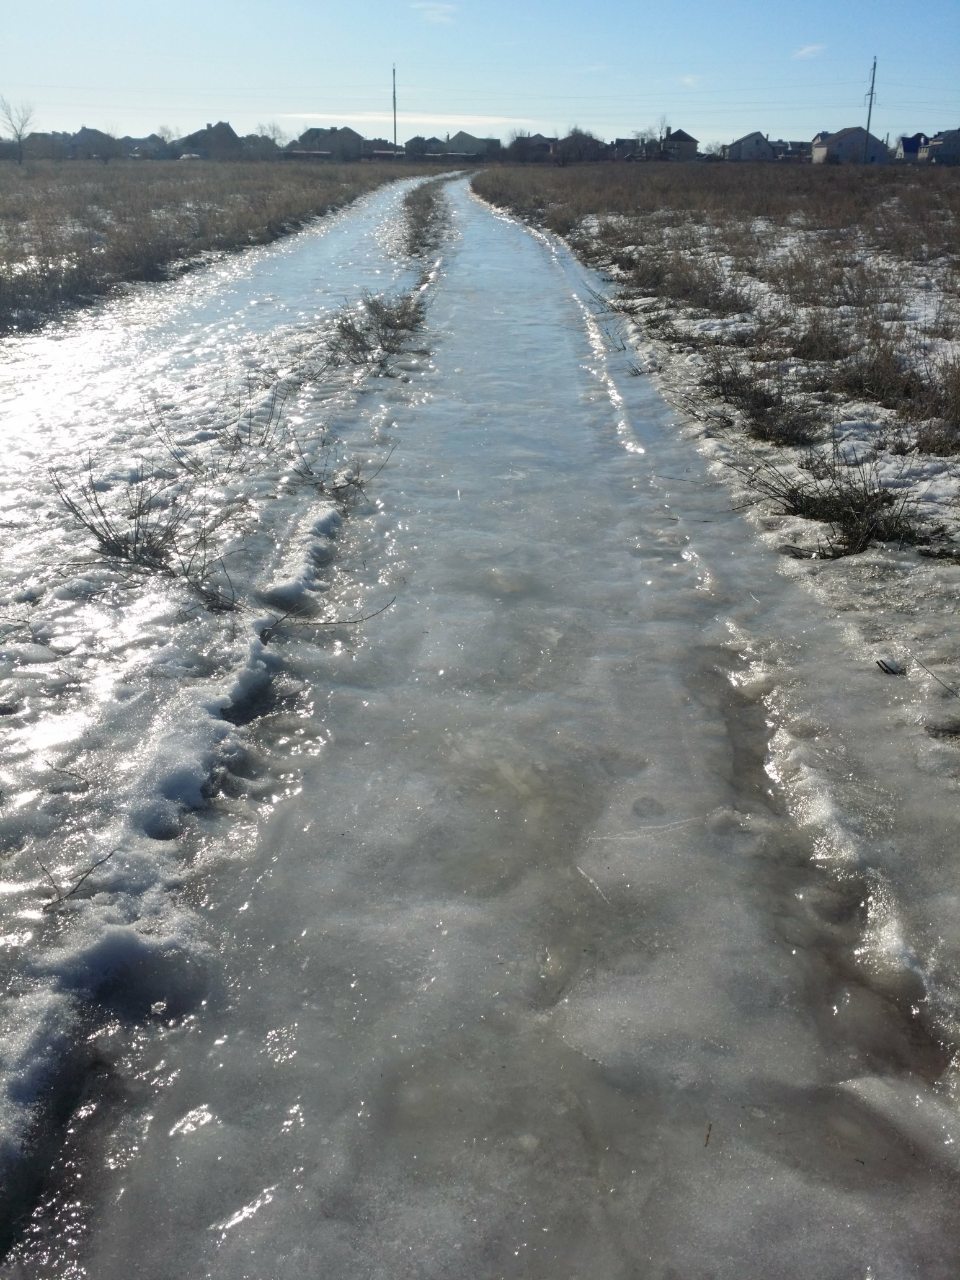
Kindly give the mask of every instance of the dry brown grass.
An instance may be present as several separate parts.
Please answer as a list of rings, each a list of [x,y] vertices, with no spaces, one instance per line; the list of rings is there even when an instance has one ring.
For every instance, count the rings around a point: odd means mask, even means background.
[[[803,461],[803,475],[779,467],[768,460],[753,468],[737,468],[749,487],[772,503],[782,513],[820,522],[827,526],[827,532],[820,542],[817,554],[822,558],[836,559],[862,552],[873,542],[895,543],[901,546],[933,545],[942,539],[942,530],[927,523],[919,513],[916,501],[907,486],[897,488],[882,479],[876,463],[855,457],[847,458],[834,451],[814,451]]]
[[[558,168],[542,166],[503,166],[485,170],[472,181],[480,195],[564,234],[570,221],[590,215],[665,218],[673,222],[688,217],[720,227],[762,219],[778,225],[849,234],[856,230],[877,247],[895,250],[899,256],[924,261],[935,255],[956,255],[960,205],[960,170],[888,166],[871,169],[822,166],[707,164],[613,164]]]
[[[878,169],[734,164],[611,164],[559,169],[516,166],[486,170],[472,180],[480,195],[568,238],[577,252],[615,277],[622,305],[664,340],[704,349],[705,389],[736,407],[748,432],[768,442],[797,445],[816,436],[824,402],[846,397],[897,414],[893,424],[880,415],[884,430],[904,446],[944,453],[960,453],[957,359],[935,343],[958,343],[960,330],[960,171],[890,166]],[[799,366],[788,385],[775,369],[787,359]],[[922,295],[934,301],[919,320],[911,310]],[[715,317],[718,324],[703,326],[702,316]]]
[[[155,280],[205,252],[268,242],[398,176],[391,165],[316,165],[292,162],[255,164],[237,163],[119,161],[108,164],[78,161],[0,164],[0,331],[34,327],[49,315],[110,291],[121,281]]]

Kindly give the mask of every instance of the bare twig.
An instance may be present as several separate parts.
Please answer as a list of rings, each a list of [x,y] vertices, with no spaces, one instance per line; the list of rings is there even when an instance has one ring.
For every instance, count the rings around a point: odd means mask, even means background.
[[[360,625],[378,616],[389,609],[396,601],[395,595],[386,604],[374,611],[355,618],[322,620],[310,619],[296,619],[292,610],[282,615],[268,626],[261,629],[259,637],[264,645],[268,645],[280,627],[287,625],[326,629],[341,626],[351,626]]]
[[[960,698],[960,690],[953,687],[948,684],[933,672],[918,659],[914,657],[913,660],[918,666],[952,695],[956,697]]]
[[[116,854],[120,849],[115,848],[101,858],[92,863],[79,877],[69,889],[64,890],[57,882],[45,864],[38,857],[36,861],[52,887],[56,897],[43,905],[42,911],[46,912],[55,908],[74,895],[91,874]]]

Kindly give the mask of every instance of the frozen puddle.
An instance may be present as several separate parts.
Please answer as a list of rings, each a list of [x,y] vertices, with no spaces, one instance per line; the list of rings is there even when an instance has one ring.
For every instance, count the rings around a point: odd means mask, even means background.
[[[158,947],[140,918],[100,928],[85,970],[106,974],[51,1168],[10,1256],[15,1276],[427,1278],[954,1277],[958,1267],[956,1120],[945,1039],[956,1009],[955,956],[936,924],[947,917],[952,819],[943,781],[885,758],[902,691],[855,663],[839,626],[776,572],[697,455],[673,435],[667,411],[596,316],[584,274],[556,247],[492,213],[452,187],[456,234],[430,298],[426,336],[433,361],[359,390],[350,404],[357,427],[395,449],[362,508],[343,523],[329,594],[347,616],[397,602],[359,631],[285,636],[257,657],[281,668],[290,696],[223,722],[252,766],[247,794],[222,799],[160,847],[168,880],[148,885],[172,942]],[[40,958],[22,999],[42,999]]]

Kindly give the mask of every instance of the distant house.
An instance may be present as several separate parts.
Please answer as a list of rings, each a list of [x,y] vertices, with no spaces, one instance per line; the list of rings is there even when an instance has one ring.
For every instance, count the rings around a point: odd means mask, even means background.
[[[512,137],[505,151],[505,158],[513,161],[525,163],[543,161],[552,156],[558,144],[558,138],[549,138],[539,133],[535,134],[529,134],[519,130]]]
[[[169,145],[163,138],[156,134],[151,134],[144,138],[125,136],[119,140],[124,152],[134,158],[159,159],[166,158],[169,153]]]
[[[673,130],[667,125],[665,135],[660,144],[660,150],[663,157],[672,160],[693,160],[697,158],[698,148],[698,140],[681,129]]]
[[[607,147],[602,141],[586,131],[574,128],[566,137],[560,139],[555,149],[555,155],[560,164],[591,162],[604,158],[607,153]]]
[[[915,163],[919,161],[920,149],[928,144],[930,140],[928,136],[922,133],[916,133],[909,136],[904,135],[899,138],[895,153],[895,159],[900,162]]]
[[[662,153],[660,140],[654,136],[639,136],[635,143],[634,156],[635,160],[659,160],[665,158]]]
[[[179,155],[188,154],[197,155],[204,159],[219,160],[235,159],[240,157],[243,151],[243,143],[230,125],[221,121],[215,125],[208,123],[205,128],[178,140],[173,147]]]
[[[280,149],[277,143],[268,136],[257,134],[248,134],[242,140],[243,153],[246,158],[261,160],[274,159],[279,157]]]
[[[918,153],[918,159],[922,163],[956,165],[960,163],[960,129],[955,129],[939,132],[930,139],[925,146],[921,146]]]
[[[740,138],[726,146],[723,151],[724,159],[732,161],[772,161],[777,158],[775,148],[764,134],[758,131],[754,131]]]
[[[768,142],[773,151],[774,159],[779,163],[809,163],[811,159],[812,144],[808,141],[776,139]]]
[[[120,155],[122,149],[117,139],[100,130],[83,126],[73,136],[68,146],[68,154],[71,158],[82,159],[97,159],[105,161]]]
[[[608,153],[610,158],[616,160],[637,160],[639,145],[636,138],[621,138],[617,137],[609,144]]]
[[[362,146],[362,154],[364,158],[378,160],[395,158],[404,155],[404,147],[398,143],[396,149],[390,140],[383,138],[374,138],[372,139],[363,139]]]
[[[812,142],[803,140],[791,140],[786,143],[786,150],[778,155],[778,160],[795,163],[810,163],[812,159]]]
[[[812,163],[817,164],[877,164],[886,163],[889,159],[889,153],[884,143],[861,127],[849,127],[835,133],[819,134],[814,138],[812,146]]]
[[[469,156],[489,156],[500,150],[500,140],[490,138],[482,139],[469,134],[464,131],[459,131],[450,138],[445,145],[446,154]]]
[[[70,154],[70,135],[63,133],[32,132],[24,139],[23,148],[24,155],[31,159],[66,159]],[[14,143],[9,143],[9,156],[14,159],[16,155],[16,147]]]
[[[317,155],[324,154],[332,159],[340,161],[359,160],[363,152],[364,139],[360,134],[348,126],[338,127],[334,126],[327,128],[309,128],[295,142],[288,145],[286,151],[302,154],[313,153]]]
[[[405,142],[403,149],[408,158],[429,158],[434,159],[441,156],[445,153],[446,143],[437,137],[425,137],[421,135],[416,135]]]

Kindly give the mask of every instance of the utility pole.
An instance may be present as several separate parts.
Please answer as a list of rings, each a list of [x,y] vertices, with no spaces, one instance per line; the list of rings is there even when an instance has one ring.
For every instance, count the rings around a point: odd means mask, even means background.
[[[393,92],[392,96],[393,106],[393,134],[394,158],[396,159],[398,153],[397,148],[397,113],[396,90],[396,71],[395,64],[393,64]]]
[[[866,135],[864,141],[862,161],[865,165],[867,161],[867,155],[869,143],[869,136],[873,106],[875,95],[875,81],[877,60],[875,55],[872,66],[870,90],[867,96],[869,101],[866,131]]]

